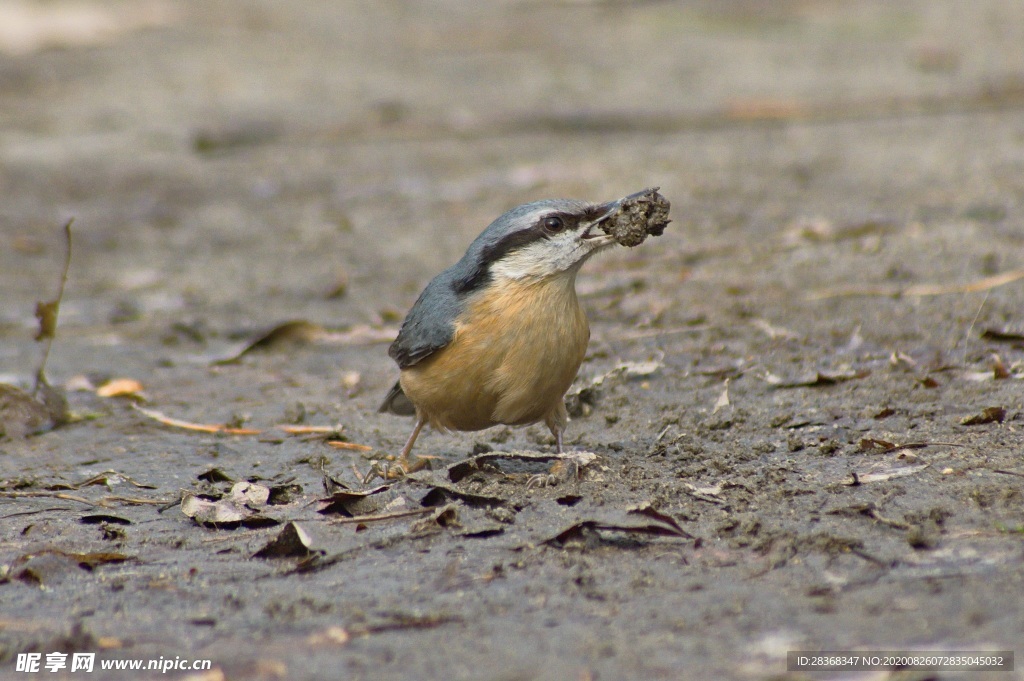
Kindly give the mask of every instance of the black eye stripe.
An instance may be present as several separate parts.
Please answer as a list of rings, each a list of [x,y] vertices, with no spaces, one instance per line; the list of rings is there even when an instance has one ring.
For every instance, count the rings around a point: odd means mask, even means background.
[[[482,251],[477,267],[465,277],[454,282],[454,290],[458,293],[468,293],[481,287],[490,280],[490,265],[500,260],[513,252],[548,237],[541,228],[535,226],[528,229],[518,231],[507,235]]]
[[[490,266],[514,252],[537,242],[578,227],[581,216],[568,213],[560,212],[556,213],[548,213],[539,218],[531,227],[508,234],[495,243],[483,249],[476,267],[465,275],[451,283],[456,293],[463,294],[471,292],[480,288],[490,281]],[[559,217],[563,222],[563,226],[559,231],[545,230],[545,221],[552,217]]]

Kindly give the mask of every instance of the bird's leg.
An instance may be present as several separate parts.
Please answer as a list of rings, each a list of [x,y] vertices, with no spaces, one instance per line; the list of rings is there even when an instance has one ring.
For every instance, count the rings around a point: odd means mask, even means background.
[[[414,472],[424,468],[427,464],[427,459],[422,459],[410,464],[409,460],[409,456],[417,439],[419,434],[426,422],[426,418],[418,415],[416,424],[413,430],[394,465],[397,470],[388,471],[387,477],[400,477],[409,472]]]
[[[527,481],[527,488],[540,487],[555,486],[564,478],[569,478],[567,465],[566,461],[560,459],[551,466],[548,473],[532,475]],[[563,438],[562,436],[563,428],[556,424],[548,423],[549,429],[555,438],[556,442],[556,454],[563,455]],[[574,478],[578,477],[578,465],[576,465],[576,475],[570,477]]]

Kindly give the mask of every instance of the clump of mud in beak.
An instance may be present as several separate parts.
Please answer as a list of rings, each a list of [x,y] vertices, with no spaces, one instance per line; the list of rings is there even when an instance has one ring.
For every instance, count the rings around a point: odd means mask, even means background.
[[[670,202],[657,191],[661,188],[656,187],[644,190],[620,199],[611,213],[600,223],[601,229],[623,246],[634,247],[642,243],[649,236],[660,236],[670,222],[669,218]]]

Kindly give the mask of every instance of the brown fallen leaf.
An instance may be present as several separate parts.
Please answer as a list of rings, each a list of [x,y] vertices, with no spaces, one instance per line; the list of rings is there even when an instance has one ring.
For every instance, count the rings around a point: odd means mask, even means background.
[[[325,514],[338,514],[349,517],[371,514],[386,507],[389,501],[394,498],[395,494],[383,494],[391,489],[391,484],[385,484],[366,490],[337,490],[330,497],[318,500],[318,513]]]
[[[890,451],[896,448],[895,443],[875,438],[863,438],[859,441],[858,446],[861,451],[880,451],[885,452]]]
[[[55,548],[48,548],[18,556],[9,567],[12,577],[17,580],[42,586],[58,577],[69,567],[77,566],[82,569],[91,570],[102,565],[122,563],[132,559],[132,557],[122,553],[112,552],[90,552],[86,553],[70,552]]]
[[[844,483],[849,486],[884,481],[894,478],[903,477],[919,473],[930,467],[931,464],[922,464],[913,466],[902,466],[886,468],[873,469],[866,472],[851,471],[852,481],[848,481]]]
[[[981,425],[995,422],[1002,423],[1006,416],[1007,410],[1002,407],[989,407],[984,409],[978,414],[965,417],[961,419],[960,424],[968,426]]]
[[[458,508],[457,504],[449,504],[444,506],[432,508],[429,517],[422,519],[411,524],[409,528],[410,533],[416,534],[425,533],[432,533],[440,530],[444,528],[460,527]]]
[[[723,390],[714,405],[712,413],[714,414],[723,409],[730,406],[729,389],[729,379],[727,378],[724,382]]]
[[[627,508],[627,515],[637,515],[648,518],[665,525],[674,530],[680,536],[692,539],[695,537],[683,529],[673,517],[656,509],[650,502],[643,502],[633,507]]]
[[[277,325],[267,330],[259,332],[249,339],[238,344],[221,355],[210,360],[210,364],[219,365],[228,364],[236,362],[249,353],[255,350],[266,349],[286,344],[293,345],[310,343],[315,341],[326,333],[323,326],[304,320],[291,320]]]
[[[900,444],[874,438],[862,438],[858,444],[861,451],[871,451],[892,452],[901,450],[925,448],[931,446],[939,446],[962,447],[965,446],[959,443],[943,442],[935,442],[927,441],[904,443]]]
[[[846,369],[833,372],[822,372],[818,371],[804,375],[794,379],[787,380],[770,373],[765,374],[764,379],[773,388],[817,387],[834,385],[842,382],[859,379],[869,376],[871,372],[867,370],[858,370]]]
[[[254,350],[270,349],[288,345],[318,344],[327,345],[363,345],[383,343],[389,343],[394,340],[398,332],[397,327],[374,327],[367,325],[356,325],[344,330],[333,330],[305,320],[293,320],[276,325],[268,330],[259,332],[249,339],[233,346],[224,351],[205,358],[210,364],[219,365],[235,363]]]
[[[672,536],[693,539],[695,538],[683,529],[675,519],[654,509],[648,503],[628,509],[625,513],[610,513],[607,518],[581,520],[564,529],[557,534],[540,543],[563,547],[568,542],[585,540],[588,536],[605,532],[618,532],[630,534],[644,534],[658,536]]]
[[[266,486],[247,481],[240,481],[233,484],[228,494],[227,498],[235,504],[244,505],[253,509],[267,504],[270,496],[270,489]]]
[[[198,480],[211,483],[224,482],[233,482],[236,480],[221,469],[217,467],[214,467],[196,476]]]
[[[234,529],[241,526],[249,528],[267,527],[279,524],[278,520],[268,517],[242,503],[236,498],[224,498],[217,500],[207,499],[187,491],[183,491],[180,504],[182,513],[200,525],[212,527],[218,529]]]
[[[260,434],[262,430],[256,429],[231,427],[225,424],[201,424],[168,417],[158,411],[141,407],[133,403],[134,409],[147,417],[167,426],[205,433],[221,433],[235,435],[253,435]]]
[[[997,354],[993,354],[991,361],[994,380],[1003,380],[1011,378],[1012,374],[1011,370],[1007,368],[1000,356]]]
[[[288,522],[276,537],[255,553],[252,557],[268,559],[274,558],[305,557],[312,553],[310,536],[295,522]]]
[[[436,475],[432,472],[407,474],[406,479],[420,485],[425,485],[430,489],[424,496],[420,498],[419,503],[424,506],[434,507],[457,501],[471,507],[493,508],[498,507],[508,507],[512,505],[511,499],[467,491],[442,480],[440,475]]]
[[[1003,342],[1008,342],[1018,344],[1024,343],[1024,331],[1016,329],[1006,328],[988,327],[983,330],[981,334],[981,338],[994,341]]]

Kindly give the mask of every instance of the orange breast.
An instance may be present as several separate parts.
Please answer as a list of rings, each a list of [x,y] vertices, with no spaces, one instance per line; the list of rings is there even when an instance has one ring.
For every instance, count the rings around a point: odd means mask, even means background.
[[[402,372],[401,383],[405,393],[433,427],[444,430],[478,430],[499,424],[522,425],[543,420],[561,407],[564,395],[573,381],[584,358],[589,339],[589,325],[576,297],[574,275],[566,272],[563,276],[525,282],[506,281],[473,295],[456,327],[452,342],[432,356]]]

